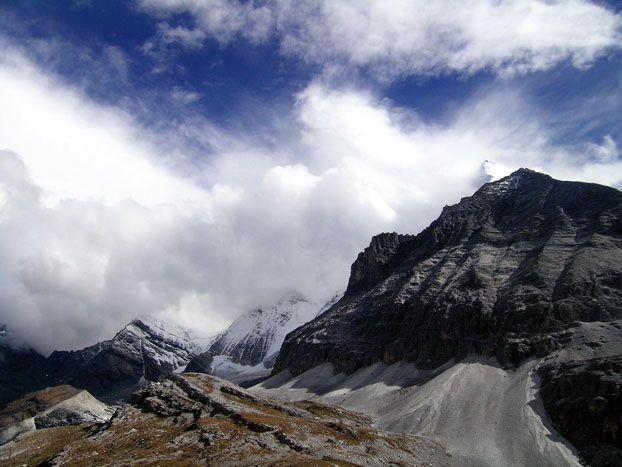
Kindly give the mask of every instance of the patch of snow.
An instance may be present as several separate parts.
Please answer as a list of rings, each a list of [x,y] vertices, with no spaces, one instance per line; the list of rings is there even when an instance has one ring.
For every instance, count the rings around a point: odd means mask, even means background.
[[[271,371],[271,368],[266,368],[263,362],[253,366],[237,364],[230,359],[230,357],[223,355],[215,356],[211,366],[211,374],[228,380],[232,382],[237,383],[269,375]]]
[[[481,190],[485,194],[498,196],[509,192],[513,190],[517,187],[520,182],[522,174],[518,173],[511,176],[506,177],[498,181],[484,185]]]
[[[485,160],[482,166],[484,173],[490,177],[490,182],[494,182],[499,180],[509,175],[517,170],[519,168],[512,168],[498,162],[490,160]]]
[[[261,350],[261,358],[265,359],[273,355],[280,350],[287,334],[310,321],[328,309],[340,298],[342,294],[336,294],[326,303],[321,303],[310,301],[297,294],[281,298],[271,309],[259,309],[253,310],[235,320],[227,330],[216,340],[221,355],[233,357],[240,346],[246,347],[259,346]],[[220,365],[212,364],[213,371],[217,371]],[[224,376],[220,373],[212,373],[218,376]]]
[[[142,316],[137,319],[146,325],[157,335],[164,339],[176,342],[187,347],[194,352],[198,354],[208,349],[209,347],[218,336],[218,333],[207,334],[198,332],[172,322],[150,317]],[[137,326],[133,325],[134,329]]]

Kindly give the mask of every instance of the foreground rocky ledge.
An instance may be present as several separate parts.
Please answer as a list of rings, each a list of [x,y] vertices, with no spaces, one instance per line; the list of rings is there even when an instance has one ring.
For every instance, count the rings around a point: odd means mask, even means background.
[[[407,465],[411,466],[450,465],[450,458],[439,445],[419,437],[384,432],[373,429],[369,418],[358,413],[315,402],[278,403],[252,394],[227,381],[202,374],[169,375],[162,383],[154,383],[138,392],[107,423],[46,429],[27,433],[0,448],[0,464],[23,465],[125,465],[129,464],[146,465],[304,465]]]

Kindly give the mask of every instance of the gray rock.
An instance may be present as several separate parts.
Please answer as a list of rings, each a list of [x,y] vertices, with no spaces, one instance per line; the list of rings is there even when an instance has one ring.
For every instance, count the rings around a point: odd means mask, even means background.
[[[622,323],[618,320],[607,323],[584,323],[571,330],[571,337],[563,348],[547,357],[540,365],[538,372],[542,379],[541,392],[545,407],[554,425],[574,446],[580,450],[583,456],[593,467],[618,466],[622,465]]]
[[[471,197],[444,209],[440,217],[417,236],[379,235],[353,264],[350,285],[344,297],[327,312],[288,335],[275,365],[274,374],[288,367],[295,376],[323,362],[333,363],[337,371],[352,372],[358,368],[380,361],[388,364],[403,360],[416,363],[420,368],[435,368],[453,358],[460,359],[471,353],[494,355],[505,365],[515,365],[532,356],[541,357],[562,346],[568,337],[566,331],[574,321],[606,321],[622,317],[622,193],[612,188],[592,184],[557,181],[545,175],[523,169],[497,182],[486,184]]]
[[[206,351],[196,356],[190,361],[186,367],[185,372],[189,372],[204,373],[208,374],[210,371],[211,365],[213,361],[213,356],[210,351]]]

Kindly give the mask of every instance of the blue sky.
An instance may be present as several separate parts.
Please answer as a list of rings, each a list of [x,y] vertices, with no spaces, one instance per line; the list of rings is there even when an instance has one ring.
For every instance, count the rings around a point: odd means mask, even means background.
[[[220,330],[241,312],[256,306],[266,306],[293,289],[319,302],[345,287],[351,263],[373,235],[383,231],[417,233],[438,215],[443,205],[455,203],[485,182],[526,166],[563,179],[582,180],[622,187],[622,7],[616,2],[574,0],[545,2],[537,0],[464,2],[411,0],[228,2],[219,0],[49,1],[25,0],[0,4],[0,283],[0,319],[44,353],[54,348],[77,348],[109,336],[137,314],[165,318],[209,332]]]

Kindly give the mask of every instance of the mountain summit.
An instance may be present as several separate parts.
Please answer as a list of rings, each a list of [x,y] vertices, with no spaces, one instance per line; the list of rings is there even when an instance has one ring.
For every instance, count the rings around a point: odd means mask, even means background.
[[[453,358],[460,359],[471,353],[495,356],[506,365],[517,364],[532,356],[542,356],[561,345],[567,329],[576,321],[607,321],[622,318],[622,193],[612,188],[593,184],[560,181],[530,170],[522,169],[496,182],[486,184],[473,195],[445,208],[438,219],[416,236],[384,233],[373,238],[369,247],[354,261],[348,288],[344,297],[326,313],[290,334],[286,339],[274,369],[275,373],[287,368],[294,374],[299,374],[321,363],[331,362],[336,370],[348,373],[376,362],[393,363],[404,360],[423,368],[435,368]]]

